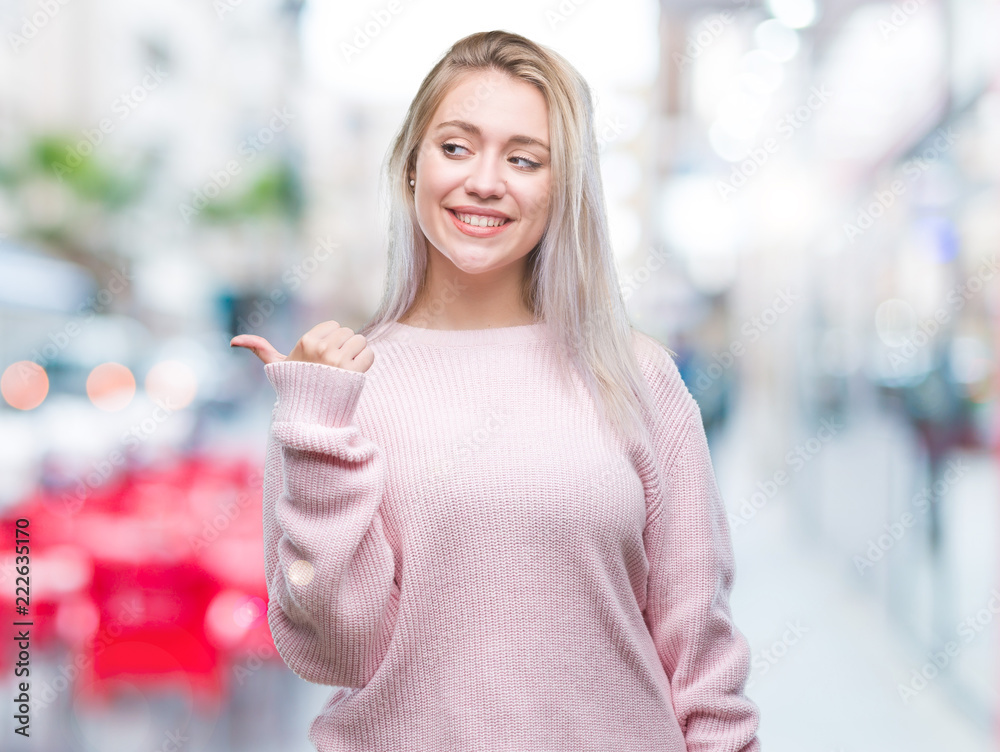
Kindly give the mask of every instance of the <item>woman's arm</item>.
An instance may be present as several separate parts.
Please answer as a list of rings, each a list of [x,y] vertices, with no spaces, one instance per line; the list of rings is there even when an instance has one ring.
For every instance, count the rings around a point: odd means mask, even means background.
[[[734,555],[724,505],[719,493],[698,405],[682,380],[673,360],[659,344],[651,350],[646,347],[640,360],[650,385],[655,409],[651,438],[660,491],[651,505],[644,534],[649,571],[645,619],[670,682],[673,706],[689,750],[701,752],[759,752],[759,707],[742,693],[750,670],[750,646],[733,622],[728,602],[735,575]]]
[[[313,683],[361,688],[370,680],[385,653],[394,628],[399,593],[395,556],[384,532],[381,504],[386,484],[385,458],[380,448],[362,435],[354,422],[354,414],[367,374],[320,363],[288,360],[266,364],[265,371],[277,394],[269,435],[264,480],[263,514],[269,626],[280,656],[296,674]]]
[[[750,645],[734,625],[728,602],[734,579],[734,559],[726,515],[716,484],[699,411],[688,415],[681,446],[664,483],[662,506],[653,511],[644,536],[649,568],[646,620],[670,681],[674,708],[689,750],[703,752],[758,752],[759,708],[742,694],[750,669]]]

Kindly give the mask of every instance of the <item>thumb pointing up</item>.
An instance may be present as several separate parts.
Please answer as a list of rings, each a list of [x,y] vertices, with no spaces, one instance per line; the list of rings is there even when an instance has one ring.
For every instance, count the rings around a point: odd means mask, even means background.
[[[265,338],[255,335],[244,334],[238,335],[231,340],[231,346],[236,347],[243,347],[250,350],[255,353],[260,360],[266,365],[272,363],[286,360],[288,356],[280,354]]]
[[[287,360],[310,362],[333,366],[345,370],[364,373],[372,366],[375,356],[365,337],[333,320],[329,320],[315,326],[301,337],[288,356],[281,354],[274,349],[266,339],[257,335],[241,334],[231,339],[231,346],[244,347],[253,351],[262,362],[266,365]]]

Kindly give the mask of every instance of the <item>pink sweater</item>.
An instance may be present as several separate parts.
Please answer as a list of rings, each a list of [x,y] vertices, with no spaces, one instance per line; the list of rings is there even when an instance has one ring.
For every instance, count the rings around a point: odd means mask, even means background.
[[[269,626],[281,658],[306,681],[337,686],[308,730],[308,739],[322,752],[758,752],[759,708],[743,694],[750,658],[749,645],[732,621],[728,599],[735,575],[730,534],[698,409],[666,349],[637,338],[636,351],[657,403],[652,446],[627,445],[600,428],[594,405],[575,375],[570,389],[555,370],[557,350],[546,324],[479,330],[430,330],[392,323],[386,340],[371,342],[376,361],[366,374],[320,364],[285,361],[264,366],[277,395],[268,441],[263,505]]]

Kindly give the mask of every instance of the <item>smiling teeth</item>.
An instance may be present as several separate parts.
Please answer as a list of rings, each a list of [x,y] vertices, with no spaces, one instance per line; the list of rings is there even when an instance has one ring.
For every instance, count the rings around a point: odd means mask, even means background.
[[[456,213],[456,216],[463,222],[474,226],[485,227],[495,227],[505,223],[507,220],[501,218],[470,214],[464,214]]]

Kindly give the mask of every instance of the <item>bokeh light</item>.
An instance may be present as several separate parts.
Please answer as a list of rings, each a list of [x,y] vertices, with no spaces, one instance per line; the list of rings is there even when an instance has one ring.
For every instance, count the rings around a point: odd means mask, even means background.
[[[897,347],[905,343],[916,329],[917,315],[912,305],[905,300],[892,298],[883,301],[876,310],[875,320],[876,330],[884,344],[891,347]]]
[[[87,395],[95,406],[104,411],[113,412],[124,409],[134,397],[136,385],[132,372],[125,366],[119,363],[109,362],[95,367],[90,373],[86,382]]]
[[[206,634],[216,645],[229,647],[236,644],[244,637],[249,629],[261,619],[266,617],[266,603],[258,597],[249,595],[239,590],[230,588],[219,592],[212,600],[206,612]]]
[[[312,582],[314,574],[314,568],[312,564],[305,560],[297,560],[290,565],[289,570],[289,578],[293,584],[300,587],[304,587]]]
[[[776,19],[768,19],[757,26],[754,31],[754,40],[760,50],[766,53],[779,62],[786,62],[792,59],[798,52],[800,44],[797,32]]]
[[[98,631],[100,620],[100,612],[93,600],[87,594],[76,594],[65,599],[60,603],[56,613],[55,625],[58,633],[68,644],[79,647],[83,645]]]
[[[37,407],[44,401],[49,389],[49,380],[44,368],[31,361],[18,361],[7,367],[0,378],[0,392],[7,403],[18,410],[31,410]]]
[[[155,364],[148,372],[145,381],[145,388],[148,396],[156,402],[167,406],[173,409],[179,409],[190,405],[197,393],[197,378],[193,369],[185,363],[175,360],[166,360]]]
[[[793,28],[801,28],[809,26],[817,19],[817,7],[814,0],[767,0],[766,5],[775,18],[787,26]]]

